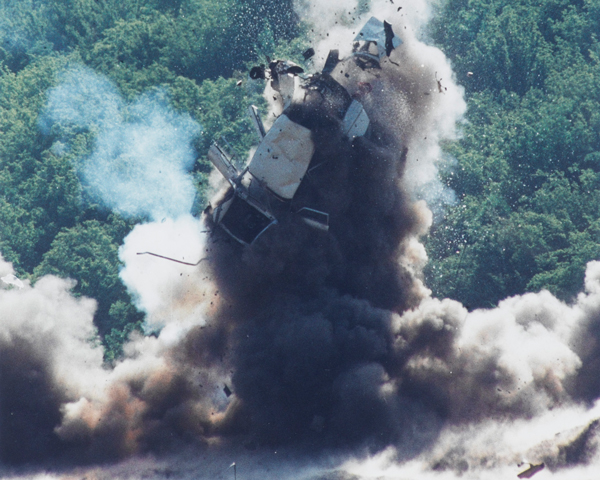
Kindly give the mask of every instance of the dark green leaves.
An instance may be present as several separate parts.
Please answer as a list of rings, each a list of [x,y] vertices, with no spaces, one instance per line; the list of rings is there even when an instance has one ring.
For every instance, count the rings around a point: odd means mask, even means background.
[[[428,282],[437,295],[454,297],[473,307],[493,305],[508,295],[546,288],[567,301],[581,289],[585,264],[600,255],[598,228],[600,213],[599,178],[600,122],[600,67],[597,36],[599,18],[597,1],[573,2],[561,0],[507,2],[500,0],[486,2],[451,0],[434,24],[433,36],[449,55],[468,94],[469,110],[463,138],[448,150],[459,161],[455,173],[447,179],[461,200],[434,229],[428,243],[431,262],[427,271]],[[467,71],[475,72],[471,78],[466,76]]]

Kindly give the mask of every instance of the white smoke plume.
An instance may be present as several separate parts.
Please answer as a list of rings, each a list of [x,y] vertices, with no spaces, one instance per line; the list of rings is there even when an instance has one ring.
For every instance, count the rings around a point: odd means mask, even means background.
[[[410,380],[436,386],[428,394],[441,396],[450,414],[450,420],[432,447],[408,462],[398,462],[403,453],[393,447],[367,461],[350,460],[341,470],[365,479],[383,478],[492,479],[509,478],[526,469],[523,463],[545,463],[548,470],[536,477],[562,479],[595,478],[600,468],[599,433],[600,406],[598,402],[597,357],[598,334],[600,319],[600,262],[589,262],[586,273],[585,290],[573,305],[563,303],[545,291],[505,299],[496,309],[469,312],[455,301],[428,298],[419,307],[397,319],[398,349],[406,348],[419,343],[418,338],[424,331],[428,338],[422,353],[415,351],[407,365]]]
[[[26,460],[54,452],[52,442],[47,436],[35,434],[38,429],[51,433],[58,420],[61,406],[93,391],[104,372],[101,367],[103,352],[96,344],[93,316],[96,306],[95,300],[73,298],[69,291],[74,282],[49,276],[41,279],[32,288],[27,280],[22,290],[0,283],[0,365],[2,384],[0,395],[1,424],[0,443],[3,456]],[[0,272],[12,274],[12,266],[0,258]],[[31,409],[38,412],[36,417],[30,418]]]
[[[95,143],[93,151],[89,157],[76,160],[76,167],[81,174],[84,187],[88,187],[93,198],[127,216],[143,216],[155,220],[182,215],[190,211],[194,198],[195,190],[189,172],[197,156],[191,142],[200,133],[200,127],[189,115],[176,113],[169,107],[163,92],[157,90],[140,96],[135,102],[128,104],[122,99],[115,86],[106,78],[85,67],[76,67],[63,72],[60,85],[50,91],[47,105],[40,120],[41,129],[46,132],[91,131],[95,133]],[[64,138],[53,147],[56,153],[68,153],[70,149],[69,140]]]
[[[136,226],[126,239],[120,251],[120,258],[126,267],[119,274],[132,295],[138,308],[146,313],[146,322],[150,328],[161,328],[173,321],[196,324],[207,316],[207,308],[218,301],[203,262],[207,252],[207,240],[199,221],[189,216],[182,216],[175,220],[169,218],[160,223],[156,222]],[[160,252],[163,256],[190,263],[200,262],[197,267],[186,266],[149,255],[143,252]],[[189,288],[193,283],[197,288]]]

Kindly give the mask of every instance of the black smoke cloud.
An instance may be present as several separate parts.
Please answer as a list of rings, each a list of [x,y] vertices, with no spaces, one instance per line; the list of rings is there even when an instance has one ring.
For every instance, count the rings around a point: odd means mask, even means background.
[[[199,241],[189,256],[207,260],[194,270],[147,257],[130,260],[131,246],[125,245],[122,256],[128,266],[122,274],[151,324],[166,325],[158,338],[135,338],[126,349],[127,358],[111,371],[103,371],[96,358],[94,365],[72,365],[74,375],[88,377],[95,388],[79,384],[67,393],[61,385],[63,378],[54,376],[45,385],[59,396],[47,405],[49,422],[39,431],[78,463],[120,459],[137,452],[158,451],[188,441],[204,444],[241,435],[246,445],[346,448],[364,446],[377,450],[399,442],[417,417],[432,425],[439,425],[438,415],[415,396],[399,394],[398,363],[405,361],[396,355],[393,316],[418,305],[424,290],[411,270],[400,262],[410,248],[408,240],[423,230],[424,217],[401,186],[407,155],[406,139],[398,139],[392,130],[398,125],[380,120],[372,107],[373,136],[351,142],[341,136],[340,125],[319,106],[308,103],[295,105],[290,116],[312,124],[317,154],[312,163],[319,166],[302,187],[295,200],[330,212],[331,224],[328,234],[308,228],[291,210],[249,249],[233,243],[215,227],[208,238],[179,234],[179,241]],[[139,227],[150,229],[188,230],[202,228],[190,218]],[[149,248],[150,238],[133,233],[128,242],[167,254],[162,245]],[[399,73],[389,62],[372,82],[384,86],[385,79]],[[42,360],[51,372],[57,362],[55,351],[47,351]],[[140,261],[148,265],[161,264],[151,275],[140,274]],[[235,393],[229,400],[222,391],[227,383]],[[44,461],[41,452],[21,461]],[[423,435],[423,444],[434,437]],[[363,77],[357,69],[355,82]]]
[[[441,394],[426,382],[405,382],[405,366],[421,343],[428,344],[424,334],[409,348],[397,348],[396,316],[418,306],[425,292],[415,270],[400,260],[411,256],[412,241],[426,229],[427,218],[406,187],[412,180],[404,178],[411,149],[423,153],[423,163],[431,162],[421,141],[436,126],[438,111],[443,100],[430,93],[437,86],[432,64],[424,64],[418,47],[408,41],[405,49],[394,51],[391,59],[384,59],[381,69],[363,71],[350,59],[339,64],[332,75],[354,96],[362,99],[371,120],[370,136],[350,141],[342,136],[339,122],[329,114],[326,102],[309,90],[285,112],[293,120],[311,129],[316,150],[307,176],[286,215],[281,215],[279,224],[266,232],[249,249],[236,244],[207,220],[214,237],[208,262],[224,308],[218,312],[219,323],[232,333],[226,345],[230,352],[232,382],[239,404],[234,414],[245,418],[246,434],[267,445],[297,444],[303,446],[344,448],[364,446],[376,450],[407,440],[414,453],[435,437],[435,432],[449,413]],[[293,212],[304,204],[330,213],[330,227],[328,233],[318,232],[303,223]],[[418,422],[422,427],[422,439],[406,438]],[[368,82],[371,93],[360,92]]]
[[[309,99],[290,107],[289,117],[312,128],[316,153],[310,166],[317,166],[300,188],[293,203],[312,206],[330,213],[330,230],[326,233],[316,231],[294,216],[294,205],[277,226],[267,231],[249,248],[236,245],[215,229],[216,241],[210,259],[216,284],[222,294],[225,310],[219,313],[220,322],[231,325],[230,345],[233,388],[240,402],[249,427],[248,434],[271,446],[291,443],[343,447],[365,444],[378,449],[400,440],[405,425],[416,410],[422,409],[418,400],[395,394],[394,367],[401,360],[395,357],[392,316],[417,305],[420,299],[413,275],[398,262],[403,253],[403,240],[418,233],[420,219],[409,198],[398,186],[402,180],[407,152],[384,125],[373,122],[371,139],[360,138],[352,142],[342,137],[339,123],[329,117],[322,104]],[[388,63],[378,75],[392,76],[396,67]],[[350,61],[339,66],[341,70],[351,70]]]
[[[53,429],[61,420],[60,405],[67,400],[63,392],[56,388],[42,353],[24,338],[15,335],[10,342],[0,343],[0,376],[2,380],[2,389],[0,393],[0,429],[3,433],[0,437],[0,461],[8,463],[24,463],[36,460],[50,460],[62,451],[54,436]],[[17,370],[14,365],[20,366]]]

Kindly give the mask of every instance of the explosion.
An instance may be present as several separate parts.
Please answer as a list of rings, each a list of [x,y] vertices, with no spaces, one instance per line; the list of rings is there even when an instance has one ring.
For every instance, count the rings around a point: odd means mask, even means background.
[[[69,282],[48,276],[19,290],[5,284],[0,292],[0,366],[3,380],[0,395],[1,461],[17,465],[5,475],[23,479],[19,465],[52,465],[57,478],[70,478],[73,471],[95,478],[225,478],[231,460],[250,476],[269,478],[494,478],[516,474],[519,462],[544,462],[557,478],[589,472],[597,462],[598,353],[600,306],[600,262],[589,263],[584,291],[571,306],[544,292],[505,299],[496,309],[469,311],[454,300],[432,298],[420,275],[427,258],[419,241],[452,194],[436,179],[441,160],[440,142],[452,138],[465,110],[461,88],[454,83],[451,69],[442,52],[419,41],[416,33],[427,18],[427,3],[416,2],[403,8],[376,0],[360,21],[374,14],[389,21],[404,43],[375,69],[362,69],[349,59],[338,64],[331,75],[355,98],[359,97],[371,121],[370,136],[347,139],[321,102],[293,100],[287,114],[294,120],[309,125],[316,151],[310,164],[319,166],[300,187],[293,202],[318,205],[329,214],[329,231],[315,230],[289,211],[249,246],[234,241],[207,215],[200,221],[179,211],[189,203],[189,187],[179,165],[159,164],[173,169],[172,186],[184,195],[173,208],[160,202],[146,206],[155,221],[167,214],[176,217],[137,226],[121,246],[122,278],[156,336],[134,336],[125,347],[125,358],[109,371],[102,366],[102,350],[92,342],[94,301],[71,297]],[[176,136],[187,159],[189,138],[198,130],[186,119],[147,105],[147,98],[134,108],[152,112],[150,125],[120,123],[103,129],[93,159],[111,158],[109,135],[138,140],[157,128],[168,133],[174,125],[185,125]],[[357,23],[333,25],[347,13],[347,5],[330,2],[298,8],[315,26],[315,68],[322,66],[330,48],[350,45]],[[117,191],[103,183],[103,176],[90,173],[86,180],[97,194]],[[77,87],[110,88],[89,73],[79,74]],[[193,267],[137,254],[146,250],[199,265]],[[48,107],[49,121],[61,112],[51,101]],[[0,275],[12,275],[11,264],[1,262]],[[81,122],[81,109],[71,108],[72,122]],[[127,194],[122,208],[138,211]],[[96,102],[119,102],[112,93]],[[66,93],[58,87],[52,100]]]

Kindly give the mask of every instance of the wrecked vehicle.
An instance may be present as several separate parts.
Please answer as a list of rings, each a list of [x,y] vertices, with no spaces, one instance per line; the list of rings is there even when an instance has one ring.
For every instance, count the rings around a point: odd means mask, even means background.
[[[329,230],[329,213],[320,210],[317,205],[296,205],[292,202],[305,177],[319,165],[311,165],[315,149],[311,128],[315,121],[302,113],[302,105],[317,104],[323,117],[338,124],[342,134],[349,143],[358,137],[368,135],[370,120],[360,101],[361,94],[352,96],[331,74],[340,62],[353,61],[362,69],[380,68],[380,61],[403,42],[393,33],[391,25],[372,17],[356,37],[352,53],[348,58],[340,60],[338,50],[330,51],[322,72],[303,76],[304,70],[293,62],[277,60],[252,68],[248,76],[253,79],[267,79],[276,95],[272,98],[277,101],[282,112],[267,132],[255,105],[249,108],[250,117],[261,142],[247,165],[240,172],[235,166],[234,158],[223,145],[214,142],[208,152],[208,158],[230,184],[229,190],[214,206],[210,205],[205,211],[215,224],[240,243],[250,245],[264,232],[277,223],[282,211],[291,211],[309,225],[317,229]],[[371,86],[364,82],[358,86],[363,95],[370,92]],[[304,56],[312,56],[313,52],[307,51]]]

